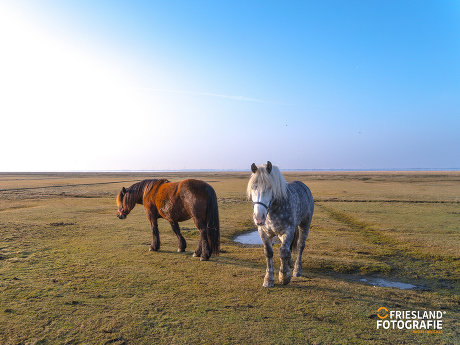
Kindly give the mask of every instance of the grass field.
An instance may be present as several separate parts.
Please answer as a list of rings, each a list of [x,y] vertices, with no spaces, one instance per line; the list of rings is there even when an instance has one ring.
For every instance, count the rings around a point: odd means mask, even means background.
[[[116,174],[98,173],[0,174],[0,344],[365,344],[455,344],[460,342],[460,172],[285,173],[286,180],[301,180],[309,186],[315,199],[315,213],[303,260],[304,276],[283,287],[276,280],[274,289],[261,288],[265,271],[265,258],[261,247],[239,245],[232,240],[235,235],[254,229],[251,204],[243,196],[249,173],[215,173]],[[164,177],[175,180],[191,177],[205,180],[215,188],[219,201],[223,253],[207,262],[191,257],[200,235],[190,221],[181,223],[182,232],[188,243],[186,253],[176,253],[176,238],[167,222],[159,220],[162,245],[160,252],[148,252],[152,235],[143,208],[139,206],[123,221],[116,218],[115,194],[122,188],[147,177]],[[378,307],[402,310],[440,310],[444,311],[442,334],[416,334],[409,330],[376,330]],[[364,277],[380,277],[424,287],[413,291],[367,285],[359,280]],[[279,266],[278,254],[275,249],[275,268]]]

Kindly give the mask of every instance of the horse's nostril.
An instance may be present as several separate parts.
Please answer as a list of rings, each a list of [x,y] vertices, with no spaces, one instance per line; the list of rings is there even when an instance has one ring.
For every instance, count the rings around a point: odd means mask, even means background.
[[[256,225],[261,226],[263,226],[265,223],[265,221],[263,220],[256,220]]]

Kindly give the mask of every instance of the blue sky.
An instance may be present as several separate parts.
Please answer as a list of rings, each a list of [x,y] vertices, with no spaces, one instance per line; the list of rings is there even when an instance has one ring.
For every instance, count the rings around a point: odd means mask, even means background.
[[[0,145],[9,148],[0,165],[0,171],[214,169],[249,169],[250,163],[270,160],[284,169],[369,169],[460,168],[460,4],[456,1],[302,1],[297,2],[249,1],[4,1],[0,5],[0,71],[5,77],[0,79],[0,112],[10,130],[0,138]]]

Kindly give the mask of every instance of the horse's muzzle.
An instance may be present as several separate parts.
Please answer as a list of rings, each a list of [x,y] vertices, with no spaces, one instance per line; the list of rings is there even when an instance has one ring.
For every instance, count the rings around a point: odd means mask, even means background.
[[[120,219],[125,219],[126,217],[126,215],[122,214],[117,214],[117,217]]]
[[[264,219],[259,218],[259,220],[254,214],[254,221],[257,226],[264,226],[266,221],[265,217]]]

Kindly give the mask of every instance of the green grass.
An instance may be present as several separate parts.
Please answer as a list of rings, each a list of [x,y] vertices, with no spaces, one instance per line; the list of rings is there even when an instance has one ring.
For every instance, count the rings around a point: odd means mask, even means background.
[[[161,251],[153,253],[148,251],[151,235],[143,208],[137,206],[124,222],[117,219],[114,197],[121,187],[155,174],[88,174],[0,175],[0,344],[260,344],[327,344],[331,343],[370,344],[455,344],[459,338],[459,210],[460,173],[348,173],[286,174],[287,180],[300,179],[309,185],[317,202],[311,230],[304,256],[304,276],[283,287],[277,283],[273,289],[261,288],[266,264],[262,248],[241,246],[231,241],[234,235],[253,229],[251,204],[245,200],[244,191],[248,174],[202,173],[193,176],[211,182],[219,198],[223,253],[206,263],[190,257],[198,242],[199,234],[190,220],[180,224],[188,245],[185,253],[176,253],[177,241],[167,222],[160,220]],[[404,310],[445,310],[443,334],[417,334],[400,330],[376,330],[376,310],[382,306]],[[364,274],[423,285],[425,290],[401,290],[368,286],[358,281]],[[185,174],[164,174],[172,180],[184,178]],[[275,249],[275,267],[280,266]]]

